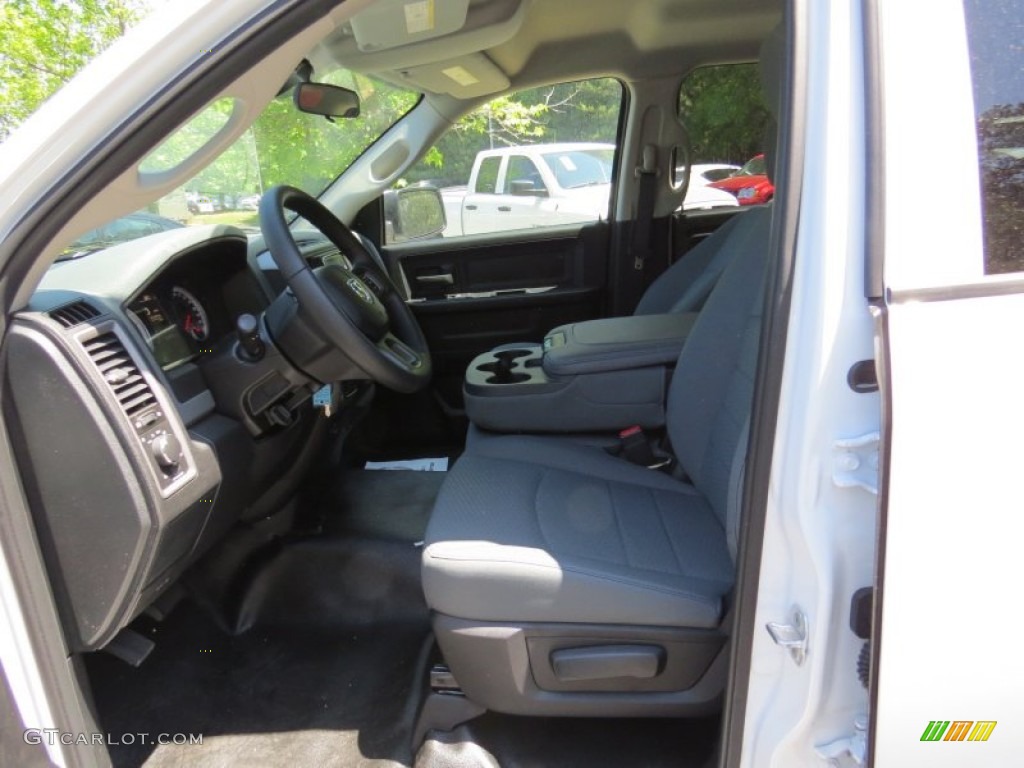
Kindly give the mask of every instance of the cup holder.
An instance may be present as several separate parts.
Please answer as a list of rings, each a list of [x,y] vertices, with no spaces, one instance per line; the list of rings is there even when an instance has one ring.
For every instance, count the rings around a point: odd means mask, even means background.
[[[516,359],[528,356],[532,353],[530,350],[521,349],[519,350],[507,350],[494,353],[494,357],[501,361],[507,361],[511,364],[512,361]]]
[[[487,378],[485,381],[489,384],[515,384],[529,381],[531,377],[527,374],[519,373],[506,373],[502,374],[496,374]]]
[[[488,384],[517,384],[531,380],[530,374],[522,372],[522,367],[515,371],[519,365],[516,361],[522,358],[532,356],[533,351],[526,349],[512,349],[493,353],[493,361],[476,366],[478,371],[493,374],[484,381]],[[534,367],[540,363],[540,359],[524,361],[523,367]]]

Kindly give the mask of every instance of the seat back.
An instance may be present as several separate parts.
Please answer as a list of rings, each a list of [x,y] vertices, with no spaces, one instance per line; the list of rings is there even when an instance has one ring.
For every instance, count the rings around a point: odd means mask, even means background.
[[[733,249],[727,247],[730,240],[729,233],[738,226],[745,213],[741,208],[732,218],[716,230],[713,236],[706,238],[664,272],[648,287],[634,311],[635,315],[695,312],[700,310],[720,276],[735,254]]]
[[[741,217],[740,225],[730,233],[728,247],[735,249],[735,256],[710,295],[681,352],[669,390],[667,406],[667,431],[680,466],[708,500],[726,531],[732,528],[727,519],[730,476],[735,470],[734,456],[751,411],[762,313],[764,278],[771,227],[772,205],[750,210]]]
[[[717,240],[713,259],[724,266],[679,357],[668,395],[666,421],[668,434],[680,465],[694,484],[706,496],[728,535],[732,557],[740,504],[736,503],[736,480],[743,472],[746,437],[751,412],[762,316],[764,287],[771,233],[773,204],[752,209],[733,219],[735,226],[720,229],[710,240]],[[764,146],[769,175],[773,175],[777,148],[775,124],[780,115],[785,56],[785,29],[780,23],[761,46],[760,69],[764,100],[775,120],[770,120]]]

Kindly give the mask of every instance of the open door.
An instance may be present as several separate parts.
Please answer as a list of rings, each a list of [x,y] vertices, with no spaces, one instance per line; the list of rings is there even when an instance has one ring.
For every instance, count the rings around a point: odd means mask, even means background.
[[[874,647],[872,734],[874,765],[1018,765],[1024,742],[1024,657],[1020,643],[1019,589],[1024,582],[1024,560],[1021,556],[1024,411],[1024,98],[1024,54],[1019,44],[1024,2],[967,0],[929,6],[926,41],[922,49],[922,19],[912,8],[879,4],[884,136],[878,147],[884,157],[884,216],[875,220],[884,266],[877,272],[883,389],[888,411],[883,438],[883,478]],[[919,174],[928,157],[939,161],[941,182],[934,187]],[[905,65],[907,49],[929,63],[926,68]]]

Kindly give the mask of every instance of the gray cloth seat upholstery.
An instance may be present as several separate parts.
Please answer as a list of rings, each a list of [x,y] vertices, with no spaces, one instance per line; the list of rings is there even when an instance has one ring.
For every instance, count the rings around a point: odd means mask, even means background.
[[[499,436],[471,442],[444,482],[427,529],[423,559],[423,583],[428,606],[445,615],[483,621],[597,623],[708,628],[720,623],[723,598],[732,587],[737,505],[729,502],[742,462],[735,461],[750,413],[759,332],[766,247],[738,249],[711,293],[679,357],[667,397],[667,432],[677,459],[689,482],[634,465],[596,446],[540,436]],[[747,211],[723,237],[769,242],[771,208]]]
[[[428,599],[434,609],[451,616],[498,621],[596,623],[714,627],[719,622],[721,598],[732,585],[732,569],[722,527],[705,499],[693,488],[667,475],[629,463],[591,446],[549,441],[541,437],[512,436],[478,442],[476,450],[463,456],[446,480],[430,530],[423,577]]]
[[[659,276],[645,291],[634,311],[634,315],[676,314],[696,312],[701,309],[725,269],[740,251],[765,246],[755,240],[760,234],[759,228],[745,225],[741,222],[751,209],[738,209],[731,219],[721,226],[712,237],[707,237]]]

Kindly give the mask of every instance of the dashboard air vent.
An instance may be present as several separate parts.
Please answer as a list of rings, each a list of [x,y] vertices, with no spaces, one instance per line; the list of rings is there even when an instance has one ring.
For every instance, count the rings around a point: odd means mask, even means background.
[[[156,397],[118,337],[111,331],[83,343],[85,350],[96,365],[101,375],[110,387],[125,413],[130,417],[156,403]]]
[[[65,328],[70,328],[87,321],[100,315],[100,311],[90,304],[84,301],[79,300],[50,311],[47,314]]]

